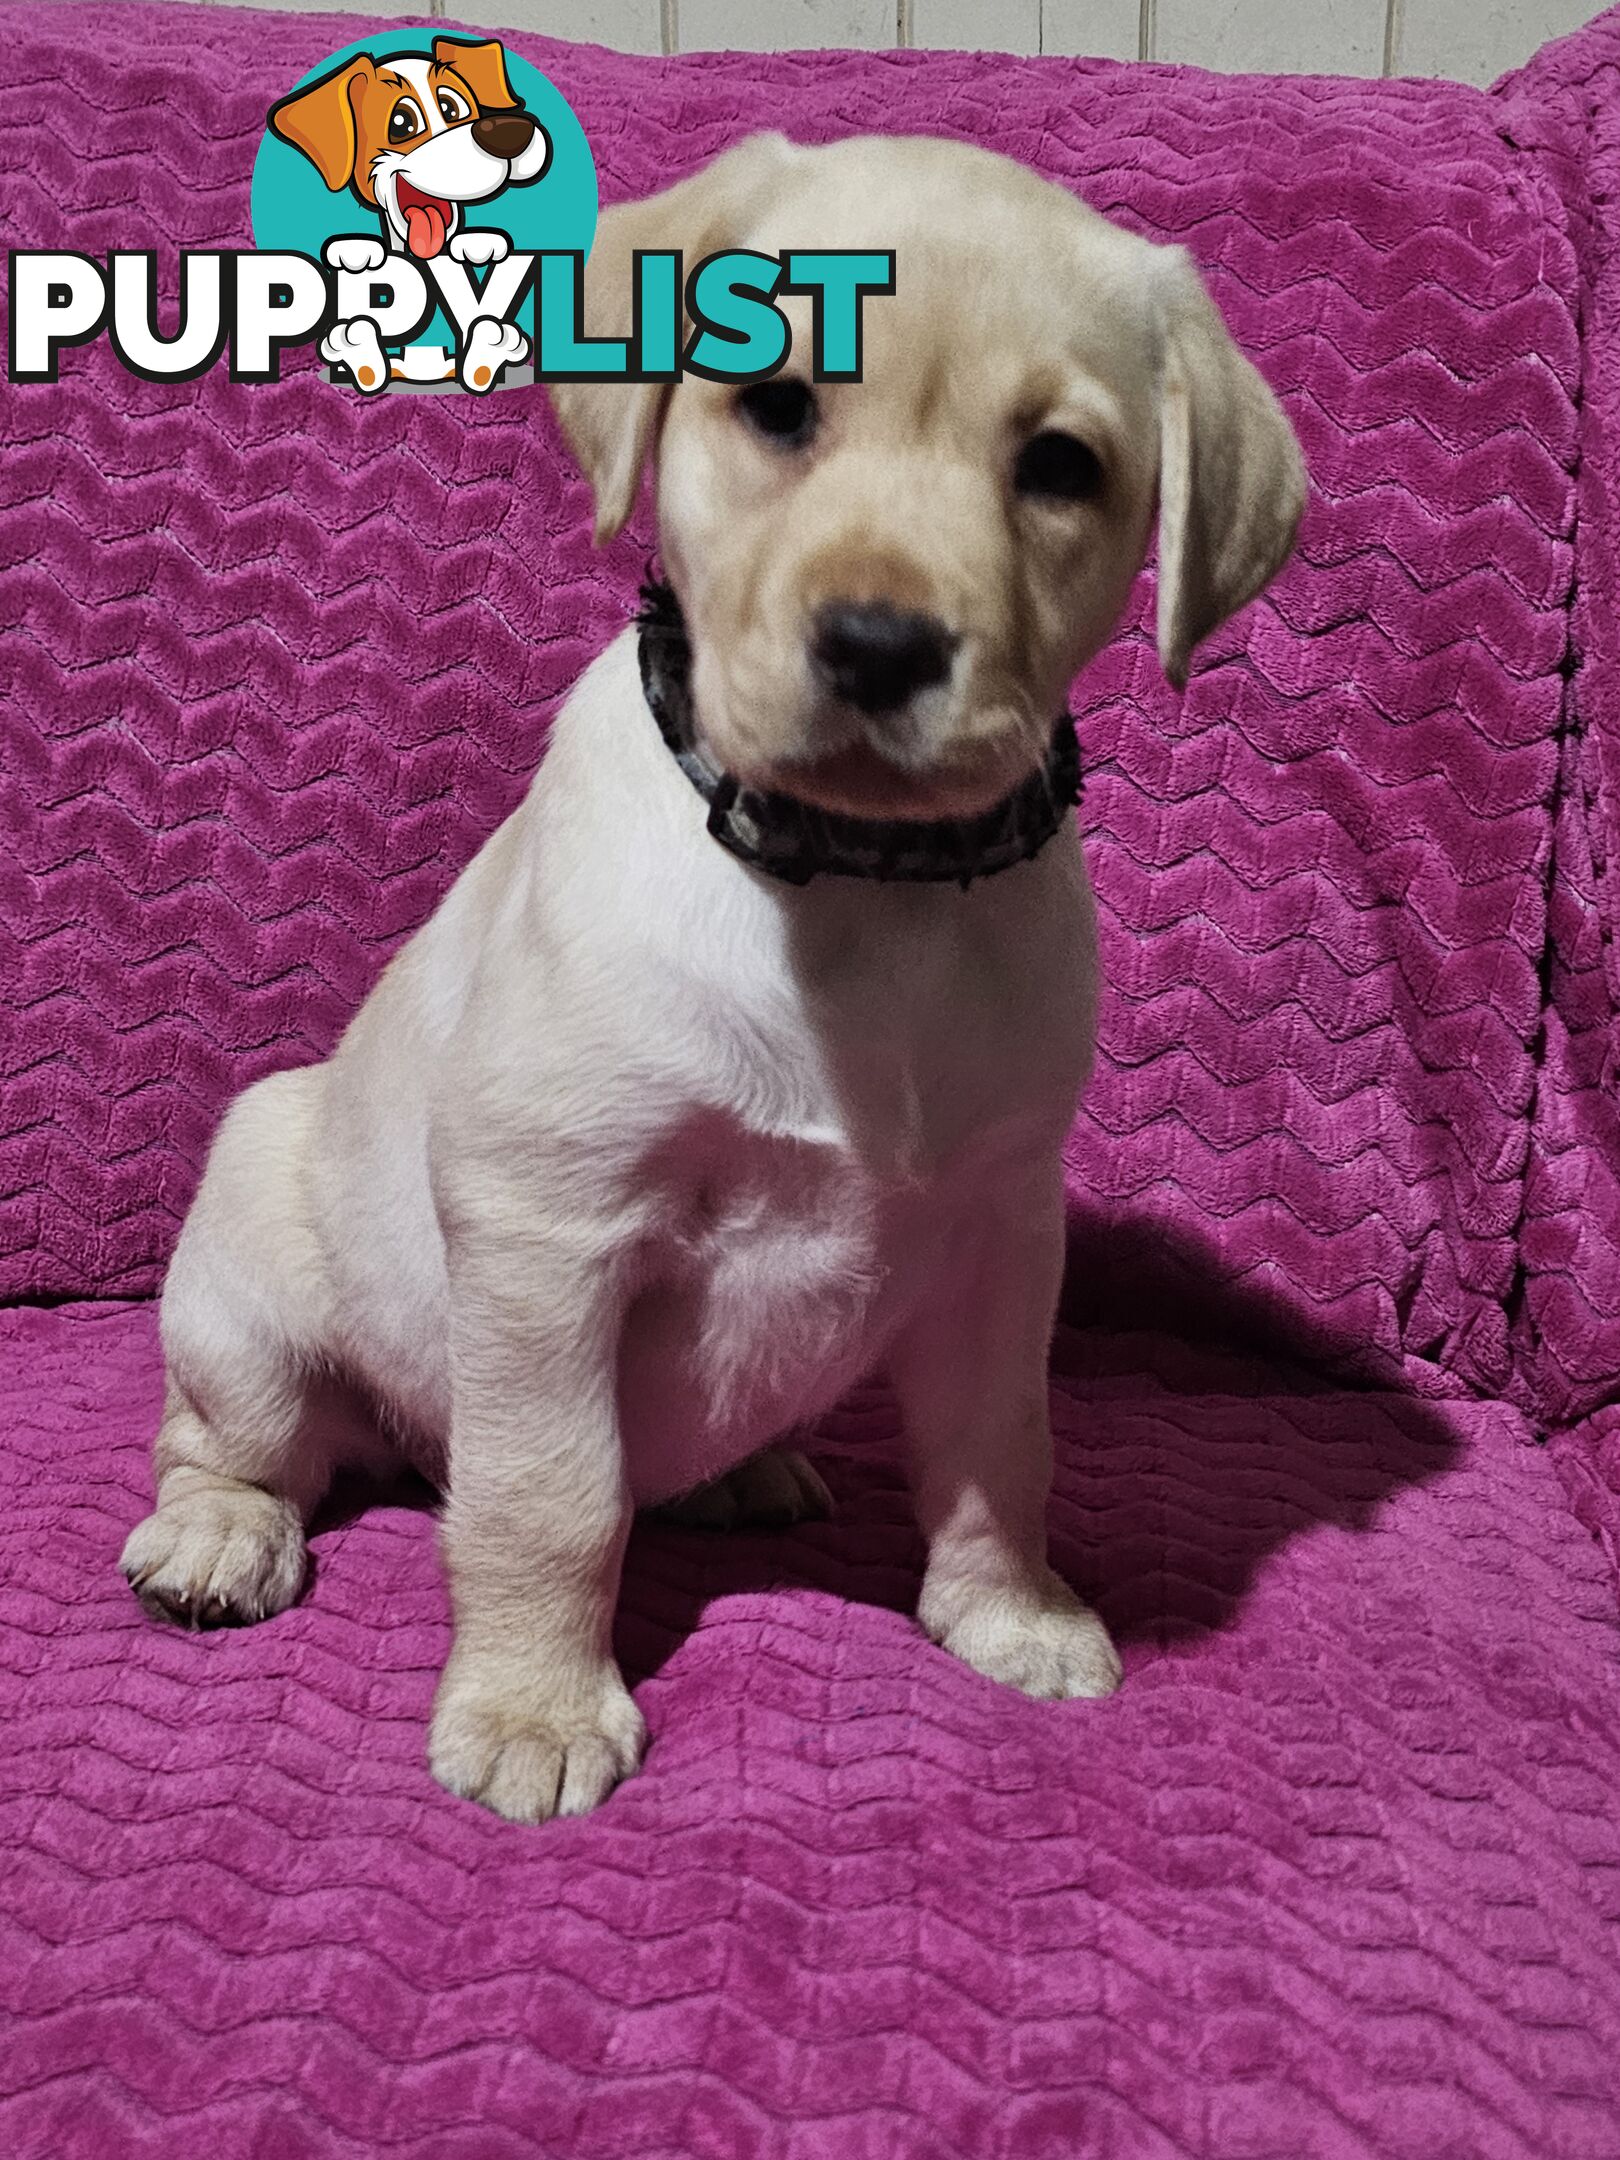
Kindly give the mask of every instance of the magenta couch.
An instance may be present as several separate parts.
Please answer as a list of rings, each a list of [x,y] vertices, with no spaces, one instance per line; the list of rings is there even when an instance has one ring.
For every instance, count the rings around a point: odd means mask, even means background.
[[[113,1564],[146,1499],[159,1378],[152,1297],[221,1105],[251,1077],[324,1054],[375,973],[526,784],[559,696],[632,605],[648,527],[593,555],[585,495],[537,391],[363,404],[297,365],[279,387],[136,382],[98,347],[65,356],[59,385],[0,388],[0,2148],[15,2160],[201,2152],[225,2160],[943,2160],[1613,2160],[1620,2151],[1620,1073],[1619,261],[1620,13],[1497,86],[1220,79],[1185,70],[922,54],[642,60],[511,35],[577,105],[611,199],[661,183],[767,121],[809,140],[872,127],[960,134],[1020,155],[1141,231],[1189,245],[1304,440],[1315,488],[1298,558],[1265,599],[1212,640],[1184,698],[1158,678],[1149,637],[1152,574],[1076,701],[1109,986],[1100,1070],[1071,1142],[1071,1289],[1054,1357],[1054,1557],[1117,1630],[1128,1684],[1108,1705],[1031,1705],[945,1659],[911,1623],[919,1558],[883,1392],[863,1391],[814,1443],[840,1505],[834,1524],[729,1541],[638,1529],[628,1565],[620,1647],[653,1735],[645,1771],[589,1821],[516,1831],[433,1787],[423,1728],[448,1629],[430,1509],[410,1492],[328,1510],[306,1598],[262,1628],[190,1638],[144,1620]],[[239,246],[266,105],[362,23],[171,6],[0,6],[0,230],[8,246]]]

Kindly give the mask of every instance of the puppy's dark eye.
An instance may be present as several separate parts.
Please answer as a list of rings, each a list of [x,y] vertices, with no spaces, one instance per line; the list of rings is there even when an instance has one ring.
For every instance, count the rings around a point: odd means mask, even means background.
[[[389,114],[387,132],[389,143],[396,143],[409,139],[421,130],[425,123],[420,109],[414,100],[408,97],[401,97],[394,105]]]
[[[446,122],[452,125],[465,121],[470,117],[470,109],[458,93],[448,88],[441,88],[437,94],[437,104],[441,115]]]
[[[777,377],[745,386],[737,396],[737,408],[757,434],[784,447],[801,447],[813,438],[819,417],[816,399],[809,385],[794,377]]]
[[[1036,434],[1022,447],[1014,467],[1014,485],[1020,494],[1068,503],[1094,500],[1103,490],[1103,472],[1100,460],[1084,442],[1064,432],[1049,430]]]

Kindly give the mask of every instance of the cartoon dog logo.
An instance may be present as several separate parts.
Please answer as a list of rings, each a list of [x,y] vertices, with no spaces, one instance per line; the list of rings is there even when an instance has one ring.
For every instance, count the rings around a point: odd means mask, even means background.
[[[352,56],[323,77],[279,101],[268,113],[269,129],[307,158],[333,193],[346,189],[380,220],[381,243],[359,237],[331,242],[326,252],[334,266],[357,273],[382,268],[389,252],[429,262],[443,251],[461,265],[493,265],[511,252],[508,236],[486,226],[463,230],[463,206],[490,201],[508,187],[530,185],[542,178],[551,160],[551,137],[512,93],[501,43],[434,38],[430,55]],[[386,363],[373,325],[339,323],[321,345],[324,358],[348,368],[363,389],[380,388],[388,380],[446,379],[458,372],[438,348],[417,348],[421,365]],[[503,365],[526,356],[527,340],[510,324],[479,321],[462,356],[460,372],[467,388],[486,389]]]

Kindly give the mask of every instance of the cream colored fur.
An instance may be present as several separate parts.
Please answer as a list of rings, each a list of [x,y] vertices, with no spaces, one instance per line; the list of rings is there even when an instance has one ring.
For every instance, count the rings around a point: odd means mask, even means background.
[[[338,1460],[408,1458],[440,1483],[456,1635],[433,1715],[430,1761],[442,1783],[519,1821],[591,1808],[639,1761],[644,1731],[609,1644],[631,1510],[700,1490],[699,1513],[793,1516],[826,1498],[798,1457],[757,1455],[881,1367],[899,1392],[929,1556],[918,1616],[933,1638],[985,1674],[1040,1696],[1104,1695],[1120,1672],[1103,1624],[1046,1565],[1044,1513],[1050,1470],[1045,1364],[1064,1250],[1060,1148],[1091,1061],[1098,985],[1092,902],[1073,824],[1032,861],[974,886],[771,882],[723,853],[646,712],[629,631],[591,667],[567,704],[535,786],[388,969],[329,1061],[252,1087],[225,1118],[169,1272],[162,1309],[169,1398],[157,1445],[158,1509],[132,1534],[122,1564],[151,1608],[192,1621],[273,1613],[298,1594],[307,1521]],[[1165,497],[1159,634],[1169,672],[1284,559],[1303,498],[1297,449],[1270,395],[1232,346],[1186,260],[1120,233],[1014,165],[954,145],[866,140],[808,152],[763,137],[656,201],[608,213],[592,264],[592,328],[606,325],[629,248],[877,244],[898,250],[897,294],[868,302],[865,381],[819,390],[820,434],[801,455],[758,440],[724,385],[556,392],[609,532],[627,516],[643,461],[657,459],[661,545],[694,631],[699,719],[716,754],[748,775],[842,807],[930,816],[991,800],[1035,761],[1071,673],[1106,639],[1141,559],[1157,491]],[[950,679],[882,732],[828,703],[804,664],[806,622],[825,599],[849,596],[935,610],[960,640]],[[1051,426],[1085,434],[1107,477],[1094,503],[1029,503],[1008,482],[1022,440]]]

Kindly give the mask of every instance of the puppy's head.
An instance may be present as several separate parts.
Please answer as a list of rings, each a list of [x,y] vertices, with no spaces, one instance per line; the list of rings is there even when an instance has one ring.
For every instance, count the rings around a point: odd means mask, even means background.
[[[1180,684],[1195,643],[1256,594],[1287,558],[1304,501],[1304,470],[1292,432],[1261,377],[1235,348],[1187,256],[1132,237],[1018,165],[983,150],[923,138],[860,138],[812,150],[760,135],[660,196],[604,213],[586,275],[586,328],[620,336],[628,329],[635,250],[681,248],[688,267],[719,248],[893,249],[895,293],[865,301],[860,383],[812,383],[811,301],[784,299],[794,350],[776,378],[740,388],[688,376],[676,387],[555,384],[551,395],[596,495],[599,540],[629,517],[645,461],[656,453],[660,547],[693,636],[695,711],[711,752],[738,779],[856,815],[932,817],[966,814],[998,800],[1039,762],[1071,677],[1106,642],[1144,555],[1156,500],[1160,517],[1159,652],[1167,675]]]
[[[510,184],[527,184],[540,178],[549,161],[550,139],[533,116],[523,111],[509,86],[501,44],[438,38],[429,55],[401,55],[379,61],[362,54],[271,108],[269,127],[312,161],[330,190],[351,189],[360,201],[383,214],[396,247],[426,260],[437,254],[459,221],[459,205],[489,199]]]

